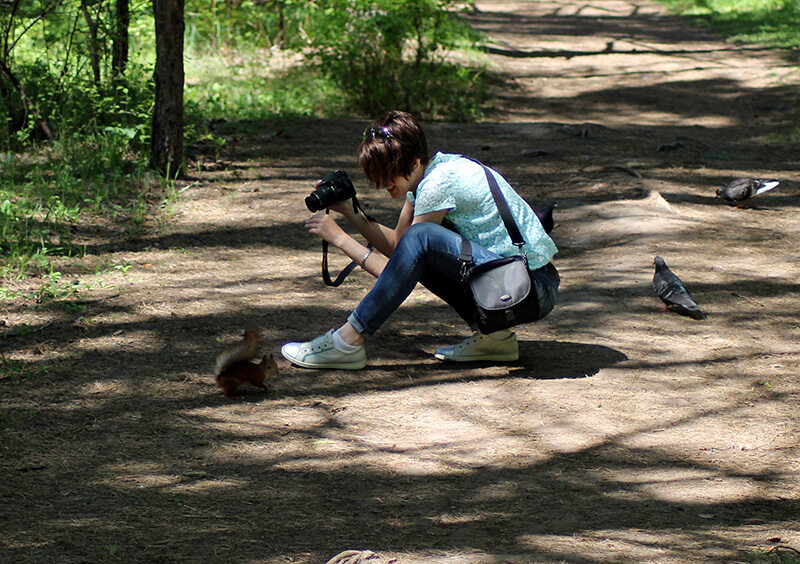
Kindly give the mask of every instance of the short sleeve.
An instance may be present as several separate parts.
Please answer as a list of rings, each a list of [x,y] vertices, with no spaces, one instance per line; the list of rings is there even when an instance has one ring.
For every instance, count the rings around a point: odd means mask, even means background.
[[[452,210],[456,207],[456,196],[458,185],[458,178],[449,167],[444,164],[437,167],[428,175],[423,178],[417,188],[415,203],[415,216],[433,212]]]

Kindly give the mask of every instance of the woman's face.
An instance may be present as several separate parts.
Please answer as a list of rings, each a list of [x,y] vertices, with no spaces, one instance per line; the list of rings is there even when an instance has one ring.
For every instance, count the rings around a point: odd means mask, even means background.
[[[415,193],[418,185],[424,173],[424,167],[422,167],[418,158],[410,175],[406,177],[402,176],[398,176],[394,178],[384,187],[393,199],[405,198],[407,192]]]

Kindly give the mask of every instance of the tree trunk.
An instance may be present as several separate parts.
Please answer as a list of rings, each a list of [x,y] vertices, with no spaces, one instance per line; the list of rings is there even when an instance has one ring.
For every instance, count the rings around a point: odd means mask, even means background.
[[[4,60],[0,60],[0,74],[7,79],[18,93],[26,109],[32,113],[36,120],[36,128],[34,131],[35,134],[40,134],[49,141],[53,141],[54,137],[46,121],[41,116],[35,103],[30,98],[25,91],[24,87],[12,71],[7,65]]]
[[[3,20],[0,30],[0,83],[4,78],[20,98],[24,113],[7,124],[13,132],[19,131],[25,124],[28,118],[27,113],[32,114],[35,119],[34,136],[52,141],[54,137],[47,122],[41,115],[35,102],[28,96],[22,83],[11,69],[11,52],[21,37],[30,30],[34,23],[43,19],[62,4],[62,0],[54,0],[50,5],[45,2],[40,5],[38,14],[33,18],[33,22],[29,22],[25,25],[18,26],[17,21],[18,9],[23,0],[0,0],[0,4],[4,5],[6,16]],[[9,89],[3,83],[0,87],[4,98],[9,95]],[[13,32],[19,27],[23,28],[18,37],[12,38]],[[13,112],[11,104],[6,104],[9,114]]]
[[[286,28],[284,12],[284,0],[278,0],[277,4],[278,14],[278,33],[276,39],[276,43],[281,46],[283,46],[286,40]]]
[[[98,42],[98,23],[92,17],[87,6],[86,0],[82,0],[81,5],[81,9],[89,31],[89,45],[90,59],[94,80],[97,87],[99,87],[101,82],[100,69],[100,58]]]
[[[156,37],[155,92],[155,105],[152,123],[151,164],[164,175],[174,178],[182,174],[183,164],[183,130],[184,126],[183,95],[184,78],[183,57],[184,23],[184,0],[153,0]]]
[[[128,32],[130,21],[129,0],[116,0],[115,9],[115,16],[112,52],[112,79],[116,79],[124,74],[128,59],[129,43],[129,37]]]

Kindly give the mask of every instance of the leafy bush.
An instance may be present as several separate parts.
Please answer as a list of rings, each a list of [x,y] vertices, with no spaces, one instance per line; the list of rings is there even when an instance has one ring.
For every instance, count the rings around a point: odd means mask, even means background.
[[[475,45],[477,35],[456,17],[454,0],[330,0],[320,4],[310,21],[308,60],[319,65],[319,69],[337,83],[343,92],[359,110],[373,117],[390,109],[402,109],[435,117],[445,117],[453,119],[468,119],[479,114],[481,103],[485,95],[481,70],[445,61],[445,55],[457,47],[466,48]]]
[[[4,260],[0,273],[6,276],[19,276],[30,270],[47,272],[52,255],[71,255],[82,251],[72,245],[73,227],[85,210],[123,217],[127,221],[141,221],[143,200],[148,197],[139,181],[147,166],[149,125],[153,96],[151,80],[142,66],[130,65],[124,78],[111,85],[99,86],[81,76],[66,80],[52,73],[42,61],[16,65],[15,72],[55,135],[55,140],[45,144],[31,143],[36,124],[32,119],[15,131],[7,127],[0,136],[0,183],[0,255]],[[5,113],[7,123],[13,112]]]
[[[238,51],[234,62],[224,54],[207,54],[197,59],[191,58],[187,63],[187,82],[184,92],[187,141],[192,142],[194,128],[208,120],[260,120],[283,116],[315,116],[335,114],[342,106],[342,100],[331,80],[317,73],[309,72],[289,54],[283,52],[256,49]],[[278,58],[293,59],[284,62],[276,69]]]

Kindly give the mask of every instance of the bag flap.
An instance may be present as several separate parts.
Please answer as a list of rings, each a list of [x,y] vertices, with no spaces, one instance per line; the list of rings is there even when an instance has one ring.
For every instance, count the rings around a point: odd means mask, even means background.
[[[498,259],[471,269],[467,276],[467,280],[475,301],[478,306],[485,309],[505,309],[522,301],[529,295],[531,288],[530,275],[525,260],[521,257],[511,257],[507,259]]]

